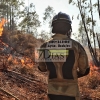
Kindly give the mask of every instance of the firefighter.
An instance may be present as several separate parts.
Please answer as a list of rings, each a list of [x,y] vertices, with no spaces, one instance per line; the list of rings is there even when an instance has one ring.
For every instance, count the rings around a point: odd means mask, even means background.
[[[88,74],[90,70],[89,66],[88,65],[88,60],[87,55],[84,49],[81,44],[76,41],[72,39],[71,38],[72,27],[71,26],[72,22],[69,15],[65,13],[59,12],[58,14],[53,17],[52,24],[52,33],[54,33],[54,34],[50,40],[42,44],[40,48],[46,48],[45,50],[47,50],[47,45],[49,43],[54,43],[49,41],[60,40],[66,40],[70,41],[71,44],[70,48],[66,47],[63,47],[68,51],[67,54],[64,56],[66,56],[66,60],[62,62],[59,61],[57,62],[50,60],[52,61],[46,61],[46,58],[45,61],[40,61],[39,64],[38,69],[43,72],[48,72],[48,96],[49,100],[80,100],[80,95],[78,85],[78,78],[82,77]]]

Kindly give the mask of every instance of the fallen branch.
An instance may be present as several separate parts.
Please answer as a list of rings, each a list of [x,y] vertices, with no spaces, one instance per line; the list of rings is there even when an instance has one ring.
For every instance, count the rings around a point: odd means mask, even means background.
[[[21,100],[19,99],[11,93],[7,91],[0,87],[0,91],[1,91],[14,98],[16,99],[14,100]]]

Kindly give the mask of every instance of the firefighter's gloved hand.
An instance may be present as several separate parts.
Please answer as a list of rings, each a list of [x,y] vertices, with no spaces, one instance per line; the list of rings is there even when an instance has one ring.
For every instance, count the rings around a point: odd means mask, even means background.
[[[42,72],[46,72],[48,70],[46,69],[45,68],[41,66],[42,67],[38,66],[38,69]]]
[[[78,70],[77,72],[78,78],[88,75],[90,71],[90,68],[87,68],[85,73],[83,74],[81,74]]]

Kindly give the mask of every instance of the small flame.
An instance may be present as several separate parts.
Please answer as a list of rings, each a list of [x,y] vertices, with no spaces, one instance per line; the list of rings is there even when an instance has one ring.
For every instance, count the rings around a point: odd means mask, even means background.
[[[25,63],[25,62],[22,58],[21,61],[22,65],[26,64]]]
[[[95,65],[92,61],[89,63],[90,69],[90,76],[94,75],[94,72],[95,74],[97,70],[98,72],[99,68],[96,66]]]
[[[11,54],[8,59],[8,61],[11,61],[13,58]]]
[[[7,22],[6,19],[2,18],[0,22],[0,36],[2,36],[3,27],[6,22]]]
[[[12,64],[16,65],[14,64],[18,65],[21,64],[23,68],[24,67],[25,67],[29,69],[33,67],[34,65],[34,64],[30,58],[24,57],[20,59],[21,58],[14,57],[11,55],[9,55],[8,60],[8,62],[12,62]]]
[[[26,57],[23,59],[21,59],[21,60],[22,65],[24,65],[28,68],[32,68],[34,64],[33,63],[31,59]]]
[[[15,64],[18,64],[18,62],[16,58],[13,60],[14,65]]]

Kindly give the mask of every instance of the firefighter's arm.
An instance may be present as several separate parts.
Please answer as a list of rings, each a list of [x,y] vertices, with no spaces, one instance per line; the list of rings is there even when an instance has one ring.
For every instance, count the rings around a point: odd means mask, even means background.
[[[78,78],[88,75],[90,71],[90,68],[87,68],[84,74],[81,74],[78,70],[77,72]]]
[[[38,69],[42,72],[46,72],[47,70],[46,64],[44,58],[45,60],[44,56],[45,50],[42,48],[44,48],[44,44],[40,47],[39,54],[39,64]]]
[[[47,71],[46,64],[43,62],[39,62],[39,64],[38,69],[42,72],[46,72]]]
[[[79,44],[79,62],[78,60],[79,71],[77,71],[78,78],[81,77],[88,75],[90,71],[90,68],[88,64],[88,58],[86,52],[83,47]]]

